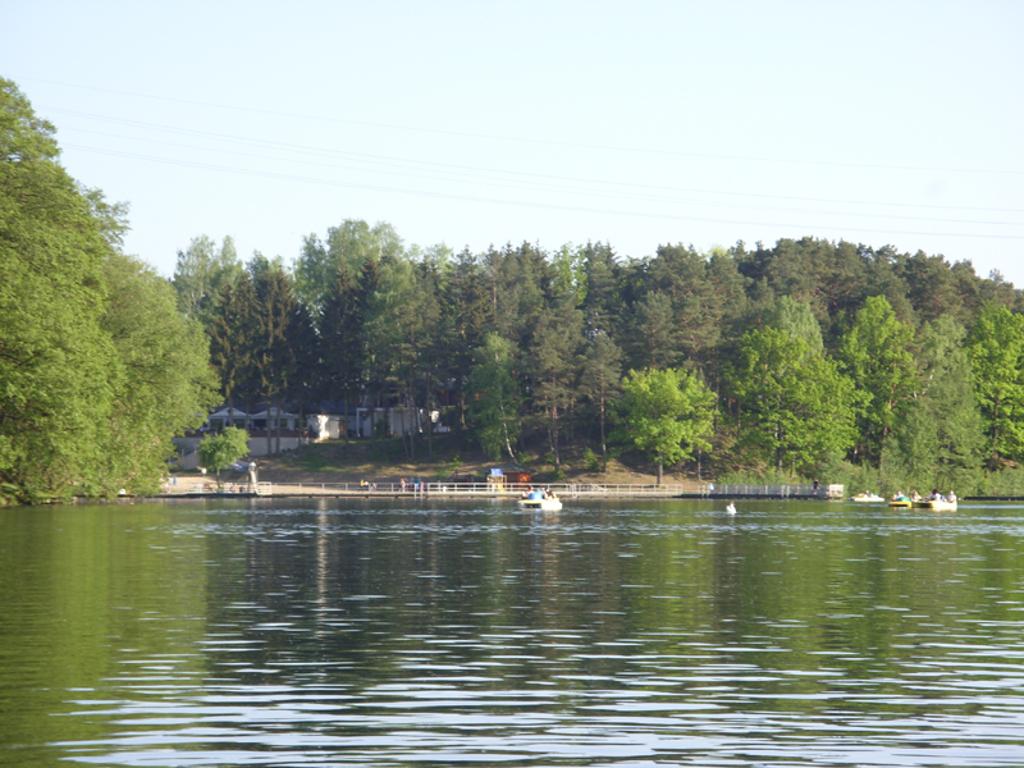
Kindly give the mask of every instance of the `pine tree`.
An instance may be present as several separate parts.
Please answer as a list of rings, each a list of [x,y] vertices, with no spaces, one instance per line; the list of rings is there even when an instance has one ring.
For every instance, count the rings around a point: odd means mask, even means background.
[[[598,332],[587,344],[580,367],[579,391],[581,395],[589,400],[597,411],[600,443],[603,469],[607,468],[608,453],[606,433],[609,406],[619,393],[622,374],[622,351],[606,333]]]

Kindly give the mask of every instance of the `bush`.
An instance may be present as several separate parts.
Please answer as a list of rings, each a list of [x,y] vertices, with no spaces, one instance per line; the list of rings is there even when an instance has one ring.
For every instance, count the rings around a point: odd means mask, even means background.
[[[450,460],[447,467],[447,476],[455,476],[460,474],[463,463],[459,455],[455,454]]]
[[[588,447],[583,452],[582,459],[585,470],[592,473],[601,471],[601,459],[595,452]]]
[[[1012,497],[1017,496],[1024,496],[1024,468],[1013,468],[985,474],[977,490],[979,495]]]
[[[218,478],[221,470],[228,467],[236,461],[249,453],[248,434],[244,429],[234,427],[228,427],[220,433],[204,437],[198,446],[199,456],[203,466],[217,474]]]

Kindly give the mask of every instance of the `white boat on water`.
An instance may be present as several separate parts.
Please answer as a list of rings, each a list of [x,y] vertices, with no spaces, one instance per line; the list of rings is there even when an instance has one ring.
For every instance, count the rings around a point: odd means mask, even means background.
[[[850,500],[857,503],[881,503],[885,501],[885,499],[877,494],[866,492],[862,492],[862,493],[852,496]]]
[[[934,511],[957,511],[958,503],[956,499],[950,500],[943,497],[938,499],[925,499],[915,503],[914,506],[917,507],[930,509]]]
[[[522,498],[518,500],[519,509],[549,512],[556,512],[562,510],[562,501],[556,497],[553,496],[545,498]]]

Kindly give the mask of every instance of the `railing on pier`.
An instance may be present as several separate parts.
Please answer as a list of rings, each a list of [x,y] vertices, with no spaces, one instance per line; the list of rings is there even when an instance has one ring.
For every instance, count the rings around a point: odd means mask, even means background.
[[[842,487],[817,485],[721,484],[691,482],[687,483],[645,484],[627,483],[558,483],[536,484],[537,488],[545,488],[563,498],[671,498],[675,497],[706,498],[735,498],[752,497],[775,498],[842,498]],[[534,486],[523,484],[498,485],[489,483],[393,481],[381,482],[364,481],[335,483],[287,482],[259,482],[254,489],[247,485],[236,486],[239,492],[255,490],[258,496],[376,496],[417,498],[434,496],[445,497],[501,498],[518,497]],[[167,489],[167,495],[200,493],[208,489],[180,484]]]

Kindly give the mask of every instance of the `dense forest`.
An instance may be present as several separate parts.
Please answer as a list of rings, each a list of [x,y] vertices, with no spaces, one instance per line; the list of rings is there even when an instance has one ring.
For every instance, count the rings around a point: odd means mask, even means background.
[[[396,405],[442,413],[445,424],[474,440],[495,458],[527,450],[560,468],[567,445],[585,447],[600,463],[613,451],[631,450],[657,466],[679,464],[763,476],[848,478],[977,489],[984,471],[1011,467],[1024,456],[1024,327],[1020,293],[997,275],[980,279],[968,262],[949,265],[942,257],[809,238],[702,252],[686,245],[663,245],[649,258],[621,258],[608,243],[591,243],[550,252],[528,243],[475,252],[405,246],[391,225],[348,220],[306,239],[293,266],[258,255],[242,265],[229,237],[219,245],[204,235],[180,252],[174,282],[183,311],[206,328],[224,399],[235,407],[263,401],[309,412],[328,400],[335,407]],[[430,450],[430,424],[407,440],[407,456]]]
[[[968,261],[949,264],[942,256],[810,238],[699,251],[685,244],[661,245],[650,257],[630,258],[599,242],[547,251],[530,242],[476,251],[406,245],[391,226],[350,219],[304,239],[292,264],[258,254],[243,262],[230,239],[195,238],[180,253],[170,282],[121,251],[124,211],[72,180],[60,165],[53,126],[37,117],[13,82],[0,80],[0,498],[25,500],[152,489],[165,469],[172,435],[197,426],[217,401],[248,410],[260,403],[309,413],[324,408],[350,414],[356,406],[400,406],[441,416],[437,422],[493,457],[539,456],[561,473],[569,454],[597,466],[623,451],[653,465],[726,476],[806,478],[977,491],[1018,483],[1017,463],[1024,459],[1024,319],[1021,294],[996,274],[980,279]],[[430,454],[436,426],[429,419],[404,441],[409,459]]]

